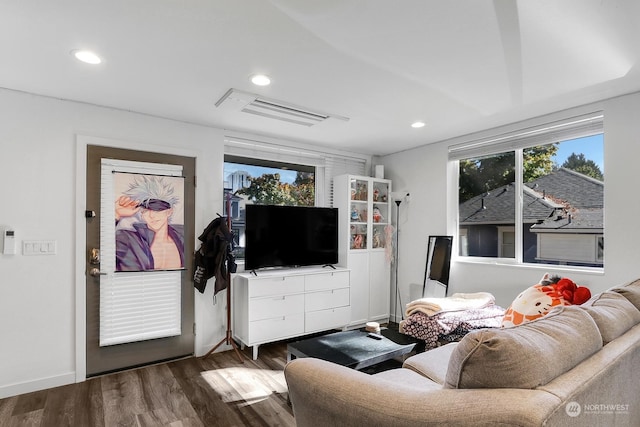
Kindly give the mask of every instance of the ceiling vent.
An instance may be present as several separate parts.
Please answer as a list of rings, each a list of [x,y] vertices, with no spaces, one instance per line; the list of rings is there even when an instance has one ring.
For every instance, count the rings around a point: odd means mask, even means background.
[[[246,113],[309,127],[321,123],[330,119],[336,119],[348,122],[348,118],[316,111],[306,108],[259,96],[259,95],[241,91],[232,88],[228,90],[222,98],[215,103],[216,107],[236,111],[240,111]]]

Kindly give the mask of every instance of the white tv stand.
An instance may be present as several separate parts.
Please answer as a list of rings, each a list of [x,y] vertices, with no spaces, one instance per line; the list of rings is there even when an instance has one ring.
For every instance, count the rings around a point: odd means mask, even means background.
[[[350,320],[350,273],[348,269],[337,267],[318,267],[266,270],[255,273],[244,273],[236,275],[232,289],[233,307],[233,336],[244,346],[253,346],[253,360],[257,359],[259,345],[267,343],[346,326]]]

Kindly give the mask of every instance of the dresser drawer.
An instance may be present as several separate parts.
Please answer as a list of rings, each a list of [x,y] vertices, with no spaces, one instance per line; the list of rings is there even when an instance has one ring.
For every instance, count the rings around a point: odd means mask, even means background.
[[[350,322],[350,306],[344,307],[315,311],[305,313],[305,332],[307,333],[328,330],[334,328],[342,328]]]
[[[292,295],[282,295],[257,298],[251,298],[249,302],[249,320],[252,321],[299,313],[304,313],[305,307],[304,309],[305,298],[304,294],[294,294]]]
[[[349,287],[349,271],[338,271],[336,272],[320,273],[307,275],[305,279],[305,290],[310,291],[332,289]]]
[[[315,311],[346,306],[350,305],[349,292],[349,288],[344,288],[340,289],[334,289],[321,291],[311,292],[304,295],[304,305],[305,311]]]
[[[300,293],[304,292],[305,276],[293,275],[291,276],[278,276],[253,278],[249,279],[249,298],[296,293]]]
[[[286,338],[299,335],[304,334],[304,313],[286,315],[250,322],[250,333],[248,346],[256,343],[261,343],[275,341]]]

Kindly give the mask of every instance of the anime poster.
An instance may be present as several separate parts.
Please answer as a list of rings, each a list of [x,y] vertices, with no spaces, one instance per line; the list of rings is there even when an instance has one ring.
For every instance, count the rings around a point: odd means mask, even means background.
[[[116,272],[130,271],[176,270],[184,268],[184,178],[180,177],[114,172],[115,220]]]

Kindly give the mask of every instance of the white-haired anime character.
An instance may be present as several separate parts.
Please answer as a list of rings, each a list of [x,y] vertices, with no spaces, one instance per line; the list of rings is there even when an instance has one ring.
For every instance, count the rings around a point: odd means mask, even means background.
[[[175,205],[179,202],[179,198],[174,195],[173,185],[160,176],[140,175],[134,177],[127,191],[117,198],[115,204],[116,228],[116,271],[172,270],[184,268],[184,234],[183,225],[170,224],[170,219]],[[129,217],[131,221],[122,221]]]

